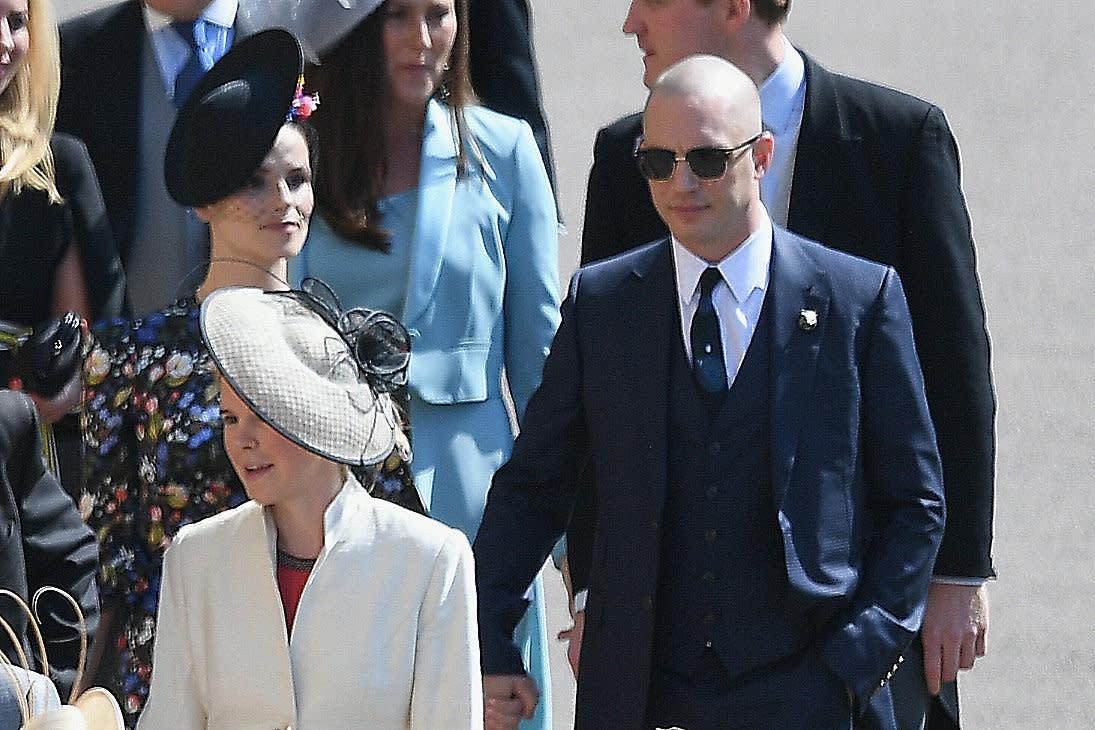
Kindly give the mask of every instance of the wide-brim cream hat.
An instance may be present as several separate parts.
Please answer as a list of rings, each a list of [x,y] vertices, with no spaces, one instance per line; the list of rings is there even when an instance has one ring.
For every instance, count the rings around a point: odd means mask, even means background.
[[[369,465],[385,459],[395,447],[400,424],[390,392],[404,382],[409,351],[407,333],[390,314],[358,309],[342,312],[326,286],[307,286],[305,291],[268,292],[247,286],[218,289],[207,297],[201,307],[201,333],[223,378],[256,415],[288,439],[314,453],[337,462],[353,465]],[[328,297],[316,295],[321,289]]]

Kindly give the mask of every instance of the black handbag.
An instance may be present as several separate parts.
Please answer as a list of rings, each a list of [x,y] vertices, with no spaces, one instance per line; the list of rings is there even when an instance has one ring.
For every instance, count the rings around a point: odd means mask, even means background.
[[[81,349],[80,316],[70,311],[55,319],[50,320],[32,330],[10,322],[0,322],[0,349],[7,350],[11,358],[8,377],[18,377],[22,382],[23,389],[47,398],[54,396],[74,377],[81,363]]]

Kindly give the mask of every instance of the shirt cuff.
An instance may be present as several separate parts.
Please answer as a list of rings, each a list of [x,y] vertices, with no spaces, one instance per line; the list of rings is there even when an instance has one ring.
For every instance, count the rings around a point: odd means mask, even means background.
[[[941,584],[970,586],[975,587],[980,587],[989,579],[985,578],[973,577],[949,576],[934,575],[931,582]]]
[[[575,612],[584,612],[588,597],[588,589],[584,589],[579,591],[575,594],[573,599],[574,609]]]

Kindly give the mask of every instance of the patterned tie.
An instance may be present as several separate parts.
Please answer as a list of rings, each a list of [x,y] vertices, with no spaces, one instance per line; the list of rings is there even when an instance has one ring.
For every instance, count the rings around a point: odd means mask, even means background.
[[[708,267],[700,277],[700,298],[698,308],[692,319],[690,337],[693,361],[693,373],[709,412],[713,416],[721,405],[727,390],[727,377],[720,332],[719,321],[712,300],[713,289],[722,278],[718,268]]]
[[[174,96],[174,104],[180,109],[201,78],[227,49],[225,29],[201,18],[188,21],[177,21],[171,24],[172,29],[190,46],[190,53],[185,64],[176,76]]]

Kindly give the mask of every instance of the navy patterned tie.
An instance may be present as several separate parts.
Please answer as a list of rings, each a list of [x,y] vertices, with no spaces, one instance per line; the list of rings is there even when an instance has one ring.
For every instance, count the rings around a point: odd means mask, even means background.
[[[698,308],[693,317],[690,334],[693,363],[693,373],[708,410],[712,416],[718,411],[727,391],[727,378],[720,333],[719,320],[712,301],[712,293],[716,284],[722,279],[718,268],[708,267],[700,277],[700,298]]]

